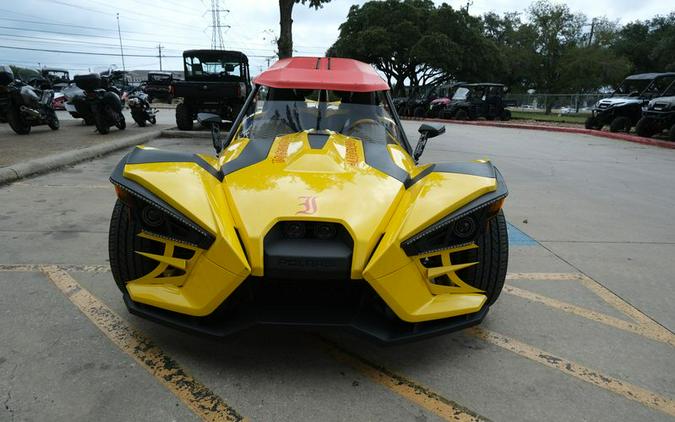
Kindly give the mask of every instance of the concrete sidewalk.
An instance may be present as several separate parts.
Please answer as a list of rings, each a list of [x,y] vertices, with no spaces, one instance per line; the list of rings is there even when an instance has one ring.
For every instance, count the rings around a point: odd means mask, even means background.
[[[99,135],[93,126],[84,126],[81,119],[73,120],[66,112],[59,112],[61,127],[58,131],[53,131],[47,126],[40,126],[34,127],[29,135],[16,135],[6,123],[0,126],[0,184],[8,183],[30,175],[44,172],[100,156],[116,150],[147,142],[158,137],[162,130],[170,128],[171,124],[163,123],[154,126],[138,127],[130,116],[126,116],[127,126],[122,132],[114,127],[108,135]]]

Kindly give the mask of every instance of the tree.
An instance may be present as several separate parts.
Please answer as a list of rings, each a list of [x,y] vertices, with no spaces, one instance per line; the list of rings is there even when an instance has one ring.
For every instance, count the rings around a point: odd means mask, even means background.
[[[492,12],[482,16],[482,31],[485,37],[494,42],[497,47],[497,53],[501,67],[500,67],[497,78],[500,82],[507,84],[515,91],[525,91],[535,85],[534,81],[537,68],[534,64],[536,60],[536,43],[537,33],[533,26],[522,22],[520,14],[516,12],[506,13],[502,16]]]
[[[13,65],[9,65],[15,78],[18,78],[27,81],[33,78],[39,77],[40,73],[36,70],[28,68]]]
[[[493,72],[496,46],[481,35],[480,20],[469,15],[465,9],[456,10],[446,4],[436,7],[431,0],[387,0],[367,2],[360,6],[356,5],[351,7],[346,20],[341,26],[338,39],[328,51],[327,55],[355,58],[372,64],[385,75],[394,92],[402,94],[406,80],[414,88],[458,79],[475,80]]]
[[[280,20],[280,34],[277,41],[278,55],[280,59],[291,57],[293,54],[292,27],[293,22],[292,17],[292,12],[295,4],[300,3],[304,4],[309,3],[309,7],[312,7],[316,9],[323,7],[323,3],[327,3],[331,0],[279,0]]]
[[[613,46],[613,50],[620,56],[625,56],[631,63],[631,71],[634,73],[664,71],[675,71],[675,25],[675,11],[666,16],[657,16],[650,20],[630,22],[618,31],[617,39]]]
[[[561,92],[564,88],[561,67],[561,61],[567,49],[576,46],[585,19],[584,15],[576,15],[572,13],[567,5],[558,3],[554,4],[544,0],[539,0],[531,5],[528,10],[530,24],[534,28],[535,34],[534,47],[536,55],[534,62],[539,68],[535,75],[534,81],[538,89],[544,92],[552,93]],[[548,102],[546,113],[550,113],[552,102]]]

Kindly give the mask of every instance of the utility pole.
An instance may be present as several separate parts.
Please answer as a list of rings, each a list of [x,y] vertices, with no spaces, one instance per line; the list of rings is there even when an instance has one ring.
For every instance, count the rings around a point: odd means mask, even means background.
[[[161,71],[163,70],[162,65],[162,48],[161,44],[158,44],[158,52],[160,72]]]
[[[230,28],[230,26],[228,25],[221,24],[221,12],[229,13],[230,11],[227,9],[220,9],[220,0],[211,0],[211,9],[207,11],[211,12],[212,22],[210,26],[212,29],[212,36],[211,49],[224,49],[224,42],[221,28]]]
[[[123,77],[125,85],[126,85],[126,74],[124,57],[122,41],[120,28],[119,19],[119,13],[116,13],[117,24],[118,28],[118,34],[120,46],[121,55],[123,71]]]

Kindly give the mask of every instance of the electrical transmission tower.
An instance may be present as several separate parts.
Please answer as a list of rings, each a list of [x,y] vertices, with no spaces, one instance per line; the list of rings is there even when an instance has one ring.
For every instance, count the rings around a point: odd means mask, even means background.
[[[212,28],[212,32],[211,49],[224,49],[224,41],[223,39],[222,28],[230,29],[230,25],[221,24],[221,13],[229,13],[229,9],[220,9],[220,0],[211,0],[211,9],[207,12],[211,12],[212,24],[209,26]]]

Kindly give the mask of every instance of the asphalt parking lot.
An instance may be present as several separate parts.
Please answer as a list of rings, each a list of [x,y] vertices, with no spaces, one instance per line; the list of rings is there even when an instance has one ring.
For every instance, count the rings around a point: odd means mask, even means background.
[[[452,420],[535,421],[663,421],[675,419],[675,285],[673,281],[675,249],[675,194],[675,151],[582,135],[447,124],[447,134],[430,140],[423,160],[448,162],[489,157],[502,171],[511,192],[504,209],[510,224],[511,251],[506,289],[480,327],[401,346],[381,347],[344,332],[256,328],[219,342],[180,333],[128,315],[109,271],[107,256],[108,223],[115,197],[107,176],[124,152],[0,187],[0,290],[0,421],[80,421],[103,420],[136,421],[240,420],[273,421],[419,421]],[[208,139],[156,139],[151,145],[170,149],[211,152]],[[413,139],[418,123],[405,122],[409,136]]]

